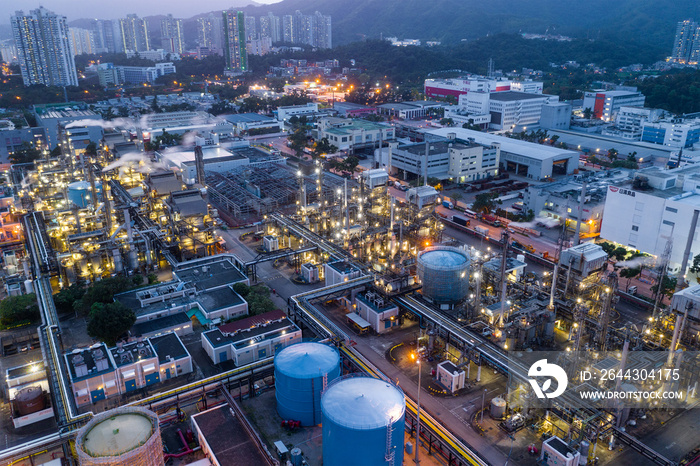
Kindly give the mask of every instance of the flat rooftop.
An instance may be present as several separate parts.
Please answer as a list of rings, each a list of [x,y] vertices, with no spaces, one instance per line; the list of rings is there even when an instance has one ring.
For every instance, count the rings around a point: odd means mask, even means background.
[[[169,361],[168,356],[173,360],[180,359],[189,356],[189,353],[176,334],[172,333],[169,333],[161,336],[149,338],[151,344],[155,350],[160,364],[165,363]]]
[[[201,292],[196,296],[195,300],[205,312],[213,312],[227,307],[239,305],[245,303],[242,297],[235,292],[231,287],[225,286]]]
[[[29,374],[34,373],[45,370],[44,361],[38,361],[36,362],[20,366],[10,368],[6,370],[6,375],[8,380],[21,377]]]
[[[134,336],[138,337],[152,333],[162,329],[173,328],[171,327],[186,325],[191,323],[190,318],[188,317],[186,312],[180,312],[172,314],[159,318],[140,322],[133,325],[131,331]]]
[[[242,330],[237,333],[229,335],[225,335],[219,328],[206,332],[203,334],[215,348],[228,345],[233,345],[235,349],[239,349],[262,340],[274,338],[280,335],[298,330],[298,328],[292,321],[285,317],[284,319],[270,322],[268,324]]]
[[[270,464],[269,459],[259,451],[253,440],[248,434],[241,420],[232,413],[232,409],[228,405],[223,405],[195,415],[192,418],[219,464],[226,465],[265,465]]]
[[[277,123],[277,121],[273,118],[255,113],[244,113],[238,114],[225,115],[224,118],[231,123],[241,123],[260,122],[264,122]]]
[[[516,91],[504,91],[502,92],[496,92],[490,93],[490,98],[491,100],[507,102],[522,100],[530,100],[541,99],[546,98],[551,96],[543,94],[535,94]]]
[[[135,362],[141,359],[148,359],[155,356],[155,352],[147,339],[142,341],[138,341],[111,348],[110,351],[117,367],[121,367]]]
[[[187,266],[187,263],[177,268],[173,273],[180,280],[186,283],[191,284],[197,289],[201,291],[227,285],[232,285],[238,282],[245,281],[246,277],[234,266],[230,259],[226,258],[217,258],[214,256],[208,260],[198,260],[196,265]]]
[[[476,144],[464,143],[464,141],[454,141],[443,140],[439,141],[434,141],[429,143],[429,155],[438,154],[445,154],[449,152],[450,144],[452,145],[452,148],[460,150],[479,146]],[[421,143],[418,143],[406,145],[399,145],[397,150],[403,150],[415,155],[425,155],[425,142]]]
[[[501,154],[508,153],[542,161],[550,159],[558,160],[575,157],[578,158],[578,152],[552,147],[492,134],[460,128],[442,128],[427,132],[430,134],[447,138],[448,134],[455,133],[457,139],[466,140],[473,139],[476,143],[489,146],[495,143],[500,144]]]
[[[112,372],[114,368],[107,354],[108,350],[105,344],[100,344],[93,347],[68,353],[65,356],[67,366],[71,380],[74,382],[87,379],[107,373]]]

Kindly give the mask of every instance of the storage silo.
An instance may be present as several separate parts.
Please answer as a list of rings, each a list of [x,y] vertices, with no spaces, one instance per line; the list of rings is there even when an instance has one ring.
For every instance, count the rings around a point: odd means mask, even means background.
[[[321,402],[323,418],[322,432],[323,444],[323,465],[328,466],[344,465],[383,466],[400,466],[403,462],[403,450],[405,423],[405,400],[403,392],[397,387],[385,381],[368,377],[352,377],[338,380],[329,386],[323,394]]]
[[[417,263],[417,271],[422,284],[422,294],[426,297],[437,303],[453,304],[465,298],[469,289],[469,271],[470,261],[466,252],[458,248],[446,246],[437,246],[426,249],[418,254]]]
[[[76,440],[76,447],[80,466],[115,465],[161,466],[164,464],[162,440],[159,428],[158,416],[153,412],[143,408],[135,407],[122,407],[99,414],[79,431]]]
[[[86,208],[90,205],[96,206],[97,200],[92,200],[92,195],[91,184],[86,181],[78,181],[67,185],[67,195],[68,201],[76,205],[80,208]],[[101,197],[102,189],[101,183],[97,182],[96,185],[96,192],[99,199]]]
[[[304,427],[321,423],[321,392],[324,388],[324,377],[326,385],[340,376],[341,371],[339,354],[336,349],[324,344],[311,342],[302,342],[285,348],[277,353],[274,361],[277,410],[282,419],[300,421]]]

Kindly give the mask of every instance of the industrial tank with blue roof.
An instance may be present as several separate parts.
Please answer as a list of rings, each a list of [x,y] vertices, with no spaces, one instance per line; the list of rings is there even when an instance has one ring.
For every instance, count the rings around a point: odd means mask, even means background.
[[[323,394],[321,402],[323,418],[322,430],[323,446],[323,466],[351,465],[374,466],[399,466],[403,464],[403,451],[405,420],[405,398],[403,392],[397,387],[383,380],[367,377],[351,377],[338,380],[329,386]]]
[[[274,361],[275,371],[275,384],[278,414],[284,419],[300,421],[304,427],[321,423],[321,392],[326,384],[339,377],[341,372],[339,355],[336,349],[324,344],[311,342],[303,342],[288,347],[277,353]]]
[[[465,251],[456,247],[440,246],[426,249],[418,254],[417,263],[417,272],[422,284],[422,294],[426,297],[437,303],[453,304],[465,298],[469,290],[469,273],[470,259]]]

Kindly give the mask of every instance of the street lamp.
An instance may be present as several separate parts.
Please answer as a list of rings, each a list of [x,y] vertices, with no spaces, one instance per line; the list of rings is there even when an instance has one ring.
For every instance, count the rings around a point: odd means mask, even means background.
[[[420,464],[419,456],[420,440],[420,401],[421,383],[421,379],[422,367],[419,353],[418,355],[412,354],[412,358],[416,358],[419,369],[418,386],[417,401],[417,409],[416,432],[416,443],[415,456],[414,461],[416,465]]]
[[[483,393],[482,396],[482,406],[480,423],[483,424],[483,419],[485,407],[485,396],[488,390],[488,389],[485,388]]]

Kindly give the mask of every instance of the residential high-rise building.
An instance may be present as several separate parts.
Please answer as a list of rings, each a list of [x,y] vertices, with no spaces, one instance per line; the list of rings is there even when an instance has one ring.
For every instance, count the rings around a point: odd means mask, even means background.
[[[325,48],[332,48],[332,34],[331,17],[323,15],[317,11],[312,15],[304,15],[298,9],[294,15],[285,15],[282,19],[282,40],[289,43],[310,45],[314,47]],[[261,32],[265,26],[263,24],[263,17],[261,17]]]
[[[316,11],[314,15],[315,19],[314,27],[315,27],[314,31],[315,41],[314,45],[319,48],[329,49],[332,48],[332,31],[331,16],[322,15],[320,12]]]
[[[223,30],[222,19],[220,15],[209,14],[209,15],[197,18],[198,46],[213,50],[220,50],[223,48],[222,35]]]
[[[134,14],[130,14],[125,18],[119,20],[122,42],[124,51],[131,50],[137,52],[150,50],[150,43],[147,22]]]
[[[123,43],[121,39],[121,33],[119,21],[105,20],[94,20],[92,26],[93,37],[96,53],[101,53],[105,52],[112,53],[118,53],[123,52]]]
[[[92,31],[82,28],[77,28],[71,27],[69,30],[69,41],[73,55],[75,56],[85,54],[91,54],[95,53],[95,46]]]
[[[245,16],[245,22],[246,40],[249,41],[257,39],[256,17],[250,16]]]
[[[697,64],[700,57],[700,25],[691,19],[678,22],[674,41],[672,54],[669,60],[675,62],[685,64]]]
[[[269,15],[260,17],[260,37],[269,37],[272,42],[281,42],[280,23],[280,18],[270,13],[267,14]]]
[[[227,10],[223,12],[223,33],[225,65],[225,73],[229,75],[235,75],[249,71],[248,64],[248,57],[246,47],[245,16],[242,11]]]
[[[294,16],[290,15],[285,15],[282,19],[282,38],[283,42],[288,43],[297,43],[297,35],[295,29],[295,25]]]
[[[25,15],[22,11],[18,11],[11,18],[11,25],[24,85],[42,84],[52,86],[79,86],[74,58],[70,47],[66,17],[58,15],[41,7]]]
[[[167,17],[161,20],[161,37],[162,47],[166,52],[173,53],[182,54],[184,50],[184,36],[182,19],[177,19],[173,18],[172,14],[168,14]]]
[[[307,15],[303,15],[298,10],[295,14],[295,19],[298,25],[299,36],[297,39],[299,43],[304,44],[315,46],[315,38],[314,34],[315,30],[315,16]]]

